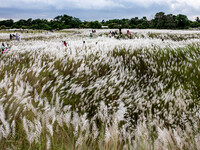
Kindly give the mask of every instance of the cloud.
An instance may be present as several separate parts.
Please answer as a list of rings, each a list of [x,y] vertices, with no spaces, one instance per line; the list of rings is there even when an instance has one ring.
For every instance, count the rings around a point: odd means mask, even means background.
[[[190,6],[188,7],[192,7],[196,9],[199,9],[200,5],[200,1],[194,0],[166,0],[168,1],[164,0],[123,0],[123,1],[121,0],[121,2],[128,2],[134,4],[140,4],[146,6],[151,6],[152,4],[156,4],[169,5],[174,8],[177,7],[182,7],[182,6],[186,7]]]
[[[99,1],[91,0],[58,0],[60,1],[54,0],[7,0],[2,3],[0,7],[7,8],[12,8],[10,7],[19,8],[23,8],[27,9],[32,8],[37,9],[41,9],[49,7],[53,7],[57,9],[75,8],[84,9],[100,9],[111,8],[120,7],[124,7],[122,3],[119,3],[115,1],[111,0],[97,0]]]
[[[10,16],[9,18],[16,17],[22,17],[29,16],[33,18],[40,18],[38,17],[46,18],[50,18],[50,17],[64,14],[68,14],[81,19],[88,19],[92,20],[102,18],[128,18],[138,16],[138,17],[142,16],[146,16],[148,17],[154,15],[158,12],[164,12],[167,14],[171,13],[176,15],[177,14],[184,14],[188,16],[200,16],[200,1],[194,0],[96,0],[53,0],[0,0],[1,5],[0,6],[0,18],[4,18]]]
[[[75,8],[86,9],[103,9],[108,8],[106,9],[120,7],[124,7],[124,5],[117,2],[115,2],[111,0],[97,0],[99,1],[91,0],[63,0],[64,2],[72,4],[72,6],[77,7]]]
[[[134,6],[135,5],[139,6],[142,8],[149,8],[153,6],[154,5],[165,5],[165,6],[170,8],[171,11],[175,11],[177,9],[185,9],[189,8],[198,9],[200,8],[200,1],[194,0],[143,0],[94,0],[45,0],[0,0],[1,4],[0,8],[9,8],[34,9],[45,9],[50,7],[58,9],[73,9],[71,8],[80,9],[86,9],[95,10],[104,9],[125,8],[129,8]]]

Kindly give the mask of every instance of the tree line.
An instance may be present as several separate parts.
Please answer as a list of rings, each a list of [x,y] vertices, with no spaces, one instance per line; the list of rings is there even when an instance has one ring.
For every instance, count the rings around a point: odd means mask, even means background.
[[[176,15],[170,14],[166,14],[163,12],[159,12],[157,13],[156,13],[153,19],[149,20],[145,17],[140,18],[136,17],[129,19],[117,19],[107,20],[109,21],[102,20],[101,22],[97,21],[82,21],[78,18],[66,15],[60,15],[51,20],[43,19],[37,19],[33,20],[32,18],[26,19],[28,20],[22,19],[21,19],[15,22],[11,19],[0,21],[0,29],[10,29],[14,28],[21,29],[30,29],[51,30],[58,30],[72,28],[94,28],[98,29],[104,27],[112,29],[115,28],[119,28],[119,26],[122,28],[128,28],[132,29],[136,28],[141,29],[145,29],[149,28],[156,29],[181,29],[196,28],[200,27],[200,20],[198,16],[195,21],[190,21],[187,17],[187,16],[182,14]]]

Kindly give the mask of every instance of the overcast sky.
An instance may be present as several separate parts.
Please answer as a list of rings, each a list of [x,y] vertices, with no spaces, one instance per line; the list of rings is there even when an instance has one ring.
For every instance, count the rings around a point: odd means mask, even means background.
[[[15,19],[13,20],[33,18],[34,19],[39,18],[48,19],[52,19],[56,16],[66,14],[81,19],[82,21],[87,20],[85,21],[97,20],[101,21],[103,19],[105,20],[119,18],[117,19],[126,18],[141,17],[145,16],[149,19],[152,19],[157,12],[165,12],[165,14],[182,14],[187,15],[190,20],[194,20],[196,16],[200,16],[200,0],[0,0],[0,19]]]

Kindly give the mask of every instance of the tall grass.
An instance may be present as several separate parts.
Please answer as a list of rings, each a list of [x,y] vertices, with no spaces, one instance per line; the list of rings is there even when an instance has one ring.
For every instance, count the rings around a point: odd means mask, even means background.
[[[199,83],[199,69],[200,63],[199,59],[200,51],[198,41],[190,40],[183,42],[179,41],[175,42],[173,41],[163,42],[158,39],[152,39],[146,38],[138,39],[123,41],[101,37],[93,39],[86,38],[86,45],[82,44],[79,38],[70,41],[70,46],[62,48],[58,39],[61,40],[68,36],[57,33],[56,38],[52,38],[49,42],[39,39],[33,39],[28,42],[13,43],[17,47],[12,47],[9,52],[1,55],[0,66],[0,149],[98,149],[102,150],[135,149],[199,149],[200,138],[199,128],[200,124]]]

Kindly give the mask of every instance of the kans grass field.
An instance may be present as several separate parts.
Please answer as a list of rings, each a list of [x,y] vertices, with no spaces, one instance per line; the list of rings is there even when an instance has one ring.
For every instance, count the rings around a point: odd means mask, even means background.
[[[0,55],[0,149],[25,149],[34,150],[38,149],[67,150],[155,150],[195,150],[200,149],[200,31],[144,30],[130,30],[132,34],[133,39],[129,39],[126,35],[126,30],[123,30],[123,39],[109,38],[108,34],[110,30],[99,30],[94,34],[92,38],[89,37],[90,31],[74,29],[51,33],[20,33],[22,40],[18,41],[14,40],[10,41],[8,32],[0,32],[0,43],[4,42],[10,45],[7,52]],[[62,44],[62,40],[68,43],[67,48]]]

